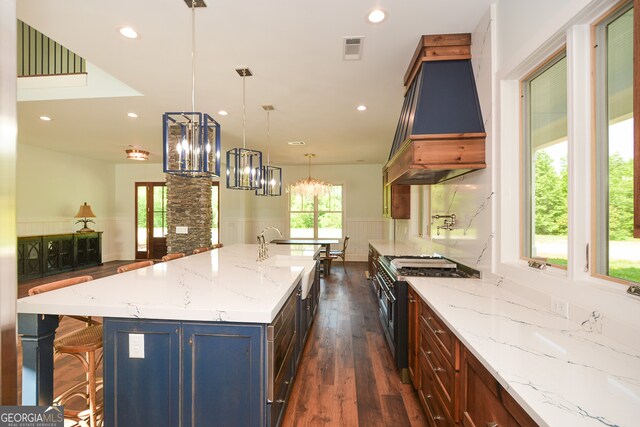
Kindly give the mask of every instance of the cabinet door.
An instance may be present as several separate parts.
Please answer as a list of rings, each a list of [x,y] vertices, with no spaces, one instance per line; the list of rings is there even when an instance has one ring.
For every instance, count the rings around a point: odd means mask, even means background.
[[[105,425],[114,427],[141,426],[173,427],[179,425],[180,367],[180,322],[119,320],[105,318],[104,323],[104,380]],[[143,358],[132,358],[129,351],[131,334],[141,334],[143,338]]]
[[[84,234],[75,234],[75,268],[81,268],[101,264],[101,233],[88,233]]]
[[[52,236],[47,236],[43,237],[44,251],[44,275],[49,275],[72,270],[74,262],[74,242],[73,235]]]
[[[36,237],[32,238],[19,238],[18,241],[17,251],[18,265],[17,273],[19,282],[22,281],[42,277],[43,267],[43,261],[44,257],[42,239],[41,237]]]
[[[408,289],[408,348],[408,368],[411,381],[415,389],[420,389],[420,371],[418,368],[418,362],[419,340],[420,335],[419,330],[419,307],[416,291],[410,287]]]
[[[464,383],[462,390],[462,424],[467,427],[498,426],[502,427],[533,426],[537,425],[513,399],[479,361],[465,349],[462,363]]]
[[[266,398],[262,393],[264,382],[262,367],[265,355],[263,329],[260,325],[211,324],[184,323],[183,328],[182,358],[183,394],[182,404],[183,412],[182,425],[195,427],[217,424],[215,423],[243,426],[264,426],[265,418]]]

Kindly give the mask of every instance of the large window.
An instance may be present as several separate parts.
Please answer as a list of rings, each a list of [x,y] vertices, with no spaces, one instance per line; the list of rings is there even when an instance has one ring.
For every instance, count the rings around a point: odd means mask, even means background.
[[[596,274],[634,282],[640,282],[640,239],[634,238],[634,115],[633,84],[634,69],[633,56],[634,13],[631,1],[605,18],[596,28],[596,129],[596,166],[595,209],[596,225],[595,248]]]
[[[523,196],[522,253],[525,258],[543,258],[546,263],[564,268],[567,264],[568,242],[568,171],[567,156],[568,152],[567,133],[567,66],[566,55],[564,52],[553,57],[531,75],[522,81],[523,105]]]
[[[290,193],[290,236],[293,238],[342,238],[343,222],[343,189],[342,185],[332,185],[329,194],[313,197],[306,197],[298,194]]]

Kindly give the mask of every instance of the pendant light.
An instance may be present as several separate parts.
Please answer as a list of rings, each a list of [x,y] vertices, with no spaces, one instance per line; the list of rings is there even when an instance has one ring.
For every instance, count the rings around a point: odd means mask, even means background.
[[[192,0],[190,6],[192,13],[192,79],[191,112],[167,112],[163,114],[163,167],[165,173],[191,177],[220,177],[220,125],[209,114],[195,111],[195,69],[196,65],[195,42],[195,7],[206,7],[205,3]]]
[[[247,68],[240,68],[235,70],[242,77],[243,85],[243,148],[234,148],[226,152],[226,184],[228,189],[247,190],[256,190],[260,188],[262,167],[262,152],[255,150],[246,149],[246,77],[252,76],[251,71]]]
[[[270,112],[275,110],[274,105],[262,105],[267,114],[267,164],[262,167],[261,174],[260,188],[256,190],[255,194],[259,196],[280,196],[282,193],[282,170],[280,167],[272,166],[270,163]]]
[[[313,197],[328,194],[331,189],[331,184],[325,182],[311,177],[310,168],[311,160],[316,154],[304,154],[309,160],[309,177],[298,181],[294,185],[289,186],[288,191],[289,192],[307,197]]]

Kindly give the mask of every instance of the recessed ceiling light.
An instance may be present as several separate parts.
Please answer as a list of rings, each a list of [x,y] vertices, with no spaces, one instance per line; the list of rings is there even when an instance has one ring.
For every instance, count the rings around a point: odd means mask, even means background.
[[[374,9],[369,13],[367,18],[369,22],[374,23],[379,23],[383,21],[386,17],[386,13],[384,10],[380,9]]]
[[[307,144],[303,141],[292,141],[287,143],[288,145],[297,146],[301,146]]]
[[[222,116],[227,116],[228,114],[228,112],[224,110],[221,110],[217,113]]]
[[[134,113],[135,112],[131,112],[127,114],[129,116],[127,117],[134,118],[138,118],[138,114]]]
[[[40,119],[44,121],[51,121],[52,119],[48,116],[40,116]]]
[[[137,39],[138,37],[138,33],[131,27],[127,26],[123,26],[118,28],[118,30],[121,35],[127,38],[132,39]]]
[[[367,110],[367,107],[364,105],[359,105],[357,108],[358,111],[363,111]]]

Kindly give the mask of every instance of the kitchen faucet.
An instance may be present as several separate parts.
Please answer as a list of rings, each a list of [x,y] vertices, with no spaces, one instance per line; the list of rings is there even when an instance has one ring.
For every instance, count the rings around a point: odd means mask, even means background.
[[[261,232],[257,237],[258,243],[258,256],[257,261],[265,261],[268,257],[268,244],[265,238],[265,232],[269,230],[275,230],[282,239],[283,236],[279,229],[275,227],[271,226],[264,228]]]
[[[437,226],[437,234],[439,237],[440,233],[441,228],[442,229],[449,230],[449,231],[453,230],[453,226],[455,225],[456,215],[452,213],[453,214],[447,215],[432,215],[432,219],[444,219],[443,224],[442,226]]]

